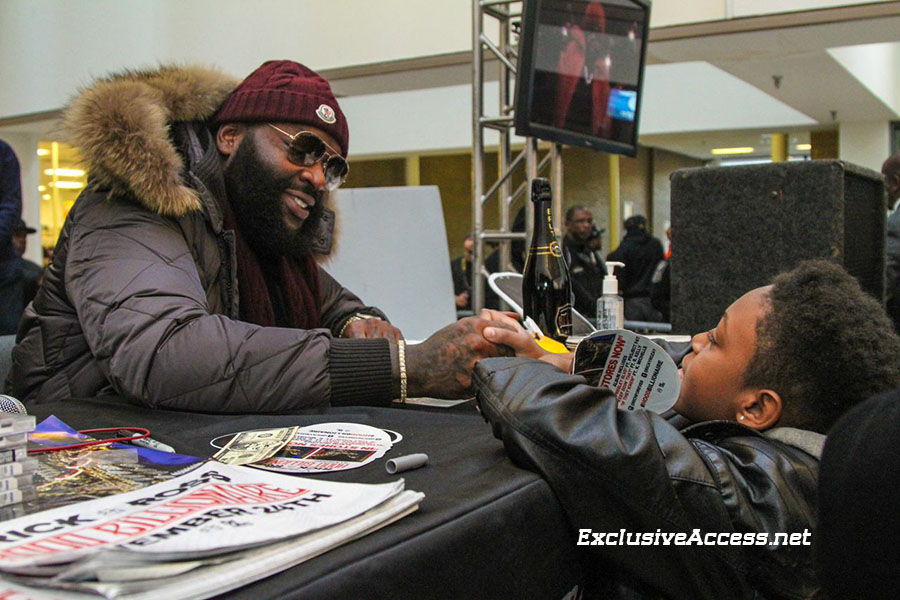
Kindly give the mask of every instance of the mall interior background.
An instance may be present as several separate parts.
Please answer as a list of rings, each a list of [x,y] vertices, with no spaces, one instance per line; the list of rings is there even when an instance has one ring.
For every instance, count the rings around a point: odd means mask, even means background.
[[[462,235],[471,228],[472,166],[472,0],[333,0],[329,2],[261,0],[252,4],[239,0],[41,0],[3,0],[0,7],[0,137],[11,143],[22,161],[24,217],[31,225],[40,224],[41,245],[52,248],[67,212],[86,182],[77,151],[64,143],[56,118],[79,86],[111,71],[173,62],[215,65],[239,78],[269,58],[291,58],[308,64],[330,79],[351,124],[351,169],[347,187],[435,185],[440,189],[451,257],[459,254]],[[900,2],[797,0],[657,0],[653,3],[639,153],[619,161],[621,218],[640,213],[649,216],[654,234],[663,239],[669,219],[669,175],[679,167],[771,161],[773,135],[785,135],[790,159],[838,158],[875,170],[897,144],[897,121],[900,117]],[[564,148],[564,206],[581,203],[592,209],[599,226],[608,230],[610,162],[605,154],[580,149]],[[486,107],[497,103],[496,75],[488,68]],[[486,207],[486,227],[497,227],[497,210]],[[486,173],[496,173],[496,156],[487,155]],[[28,256],[37,261],[42,250],[32,241]],[[605,233],[604,252],[617,246]]]

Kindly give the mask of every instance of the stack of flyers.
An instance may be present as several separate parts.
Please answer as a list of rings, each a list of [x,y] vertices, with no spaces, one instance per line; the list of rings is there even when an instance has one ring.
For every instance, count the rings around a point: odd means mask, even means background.
[[[27,451],[28,433],[34,430],[36,425],[35,416],[1,413],[0,418],[0,507],[16,504],[34,498],[36,493],[33,477],[38,465],[37,459],[27,457]]]

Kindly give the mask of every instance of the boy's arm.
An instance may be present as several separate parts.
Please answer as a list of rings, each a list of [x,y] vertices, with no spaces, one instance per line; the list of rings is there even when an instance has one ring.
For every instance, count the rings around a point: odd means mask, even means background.
[[[690,441],[658,416],[643,411],[631,413],[619,411],[610,393],[587,385],[582,377],[565,374],[546,363],[525,359],[487,359],[477,364],[474,378],[481,411],[516,462],[543,475],[557,496],[573,528],[572,541],[596,539],[581,530],[607,534],[658,534],[687,532],[697,528],[707,532],[730,532],[734,530],[715,476]],[[699,546],[651,545],[629,546],[620,541],[620,545],[586,546],[583,551],[597,553],[615,561],[636,577],[676,598],[714,597],[720,599],[741,597],[746,589],[735,575],[740,568],[738,552],[727,546]]]

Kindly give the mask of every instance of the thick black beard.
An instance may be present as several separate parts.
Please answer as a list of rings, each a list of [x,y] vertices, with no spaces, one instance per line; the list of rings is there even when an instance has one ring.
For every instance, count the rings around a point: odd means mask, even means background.
[[[278,178],[259,160],[256,150],[256,142],[250,131],[238,147],[224,171],[226,194],[241,233],[255,253],[262,258],[272,259],[282,256],[301,258],[310,252],[323,209],[322,204],[323,195],[308,184],[302,190],[316,199],[316,204],[308,209],[309,215],[298,230],[289,230],[284,221],[281,194],[291,186],[292,177]]]

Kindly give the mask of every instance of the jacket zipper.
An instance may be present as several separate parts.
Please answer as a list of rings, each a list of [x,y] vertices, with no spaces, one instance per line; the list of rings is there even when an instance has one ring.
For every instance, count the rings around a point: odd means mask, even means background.
[[[222,258],[223,266],[223,272],[226,294],[226,305],[228,308],[229,317],[233,318],[237,318],[237,311],[234,305],[233,268],[231,246],[227,237],[227,232],[223,229],[217,237],[217,240]]]

